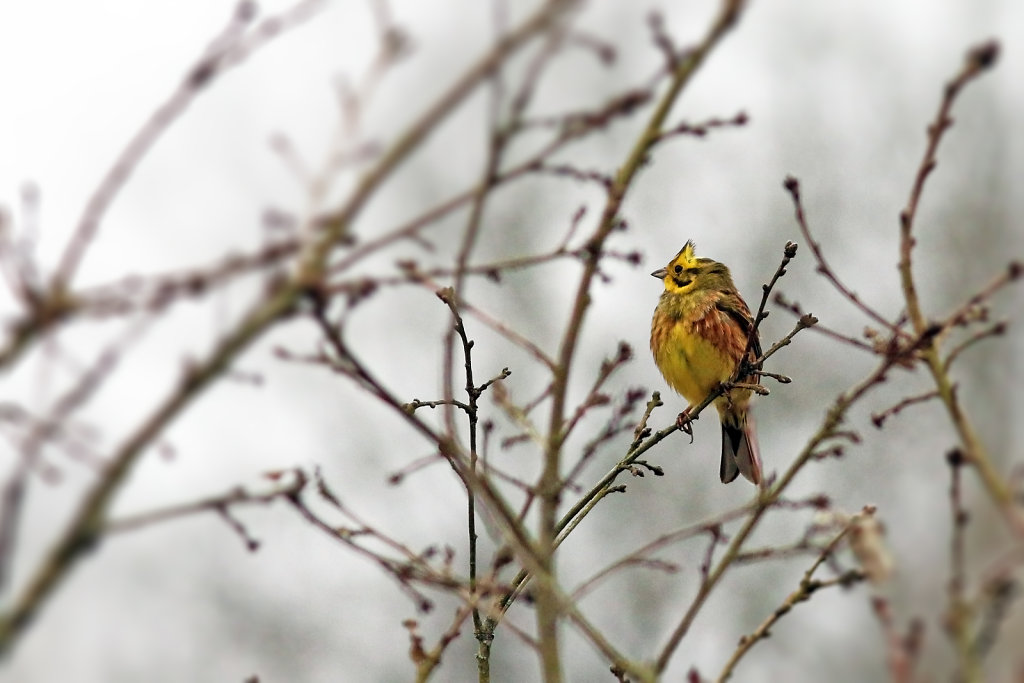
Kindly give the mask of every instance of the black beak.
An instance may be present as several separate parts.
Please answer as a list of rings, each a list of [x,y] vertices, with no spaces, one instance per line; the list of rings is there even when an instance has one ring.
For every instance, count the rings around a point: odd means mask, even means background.
[[[651,273],[652,276],[662,280],[666,277],[668,273],[666,268],[661,268]]]

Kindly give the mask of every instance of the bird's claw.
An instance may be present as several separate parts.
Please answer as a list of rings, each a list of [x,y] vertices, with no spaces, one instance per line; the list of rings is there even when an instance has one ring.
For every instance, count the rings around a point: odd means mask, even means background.
[[[692,421],[698,418],[690,416],[690,407],[688,407],[677,416],[676,424],[677,428],[690,437],[691,441],[690,442],[692,445],[694,438],[692,427]]]

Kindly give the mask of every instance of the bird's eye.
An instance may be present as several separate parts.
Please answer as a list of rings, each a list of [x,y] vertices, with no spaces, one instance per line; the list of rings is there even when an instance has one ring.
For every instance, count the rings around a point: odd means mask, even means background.
[[[682,272],[683,270],[682,266],[680,265],[676,265],[674,268],[674,272],[678,274]]]

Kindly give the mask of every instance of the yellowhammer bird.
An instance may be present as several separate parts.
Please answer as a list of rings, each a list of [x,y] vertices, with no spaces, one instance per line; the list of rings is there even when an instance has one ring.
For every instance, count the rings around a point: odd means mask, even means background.
[[[747,340],[754,322],[749,309],[739,294],[725,265],[707,258],[696,258],[694,241],[689,241],[667,265],[651,274],[664,282],[664,289],[653,315],[650,344],[656,364],[667,382],[693,406],[703,400],[722,383],[730,379],[747,351],[747,361],[753,363],[762,353],[756,333],[748,351]],[[734,388],[714,400],[722,426],[721,482],[730,483],[740,473],[757,486],[761,480],[761,465],[753,420],[749,413],[750,389]],[[756,375],[738,378],[739,383],[757,383]],[[684,421],[689,406],[679,418]]]

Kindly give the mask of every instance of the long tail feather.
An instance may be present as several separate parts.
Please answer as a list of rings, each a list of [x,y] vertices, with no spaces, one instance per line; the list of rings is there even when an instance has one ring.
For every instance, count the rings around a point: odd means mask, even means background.
[[[741,413],[730,412],[722,415],[722,452],[720,468],[720,478],[723,483],[731,482],[740,474],[756,485],[760,485],[762,477],[762,470],[753,418],[747,410]]]

